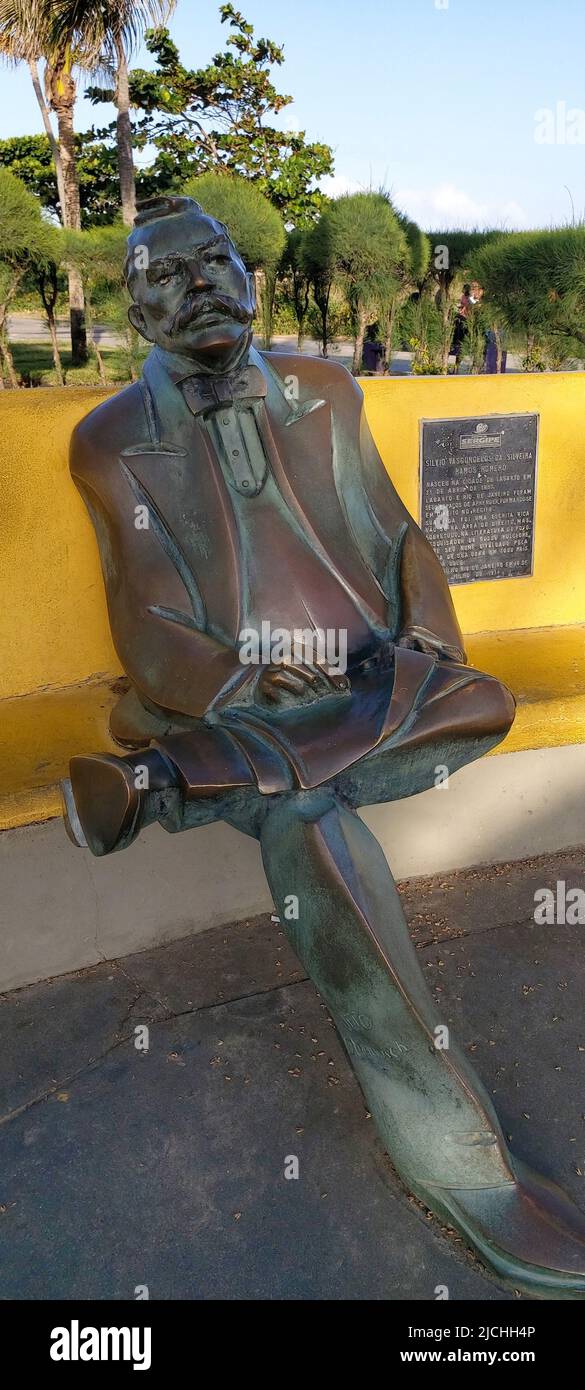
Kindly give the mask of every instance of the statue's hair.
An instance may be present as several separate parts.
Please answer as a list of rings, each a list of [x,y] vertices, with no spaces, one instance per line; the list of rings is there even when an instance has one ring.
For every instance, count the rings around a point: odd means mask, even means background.
[[[193,212],[214,222],[225,234],[232,245],[232,241],[226,226],[204,210],[201,204],[190,196],[176,195],[158,195],[138,202],[133,228],[128,238],[128,252],[125,263],[124,270],[126,281],[130,290],[134,260],[133,252],[137,242],[137,233],[146,226],[167,217],[179,216],[187,212]]]
[[[186,196],[172,195],[161,196],[157,195],[148,199],[143,200],[137,204],[137,211],[134,221],[134,229],[138,228],[167,216],[179,215],[189,210],[203,214],[203,208],[195,199]]]

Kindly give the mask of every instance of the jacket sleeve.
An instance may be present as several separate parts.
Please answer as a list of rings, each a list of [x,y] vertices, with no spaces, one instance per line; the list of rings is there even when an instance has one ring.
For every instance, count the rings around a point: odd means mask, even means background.
[[[396,549],[395,561],[391,556],[383,585],[389,599],[393,598],[392,587],[394,577],[399,595],[399,636],[412,640],[415,645],[461,662],[466,662],[463,640],[446,578],[435,552],[399,498],[379,455],[362,406],[360,430],[360,449],[363,487],[375,526],[390,540],[400,533],[400,545]]]
[[[166,711],[197,717],[232,700],[254,677],[254,668],[240,663],[237,652],[198,628],[186,587],[151,533],[135,528],[134,500],[109,469],[88,468],[85,450],[81,463],[73,440],[70,469],[93,522],[99,549],[113,642],[123,668],[140,696]]]

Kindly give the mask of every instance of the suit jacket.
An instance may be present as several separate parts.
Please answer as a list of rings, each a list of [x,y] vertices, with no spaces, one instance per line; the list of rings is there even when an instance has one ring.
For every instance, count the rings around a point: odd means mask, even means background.
[[[237,641],[241,626],[241,587],[237,535],[229,493],[213,464],[207,432],[189,410],[156,348],[145,362],[143,379],[96,408],[78,425],[71,443],[71,471],[90,511],[98,539],[114,646],[142,705],[165,718],[193,719],[238,702],[255,672],[239,662]],[[271,466],[281,492],[314,547],[393,637],[409,636],[433,654],[465,663],[463,643],[446,580],[433,550],[401,502],[380,459],[366,421],[361,388],[339,363],[297,355],[252,352],[250,359],[266,377],[265,422]],[[266,560],[278,585],[278,555],[271,554],[268,536]],[[291,402],[285,381],[293,376],[298,382],[297,398]],[[147,509],[148,530],[140,526],[140,507]],[[421,666],[415,684],[429,671]]]

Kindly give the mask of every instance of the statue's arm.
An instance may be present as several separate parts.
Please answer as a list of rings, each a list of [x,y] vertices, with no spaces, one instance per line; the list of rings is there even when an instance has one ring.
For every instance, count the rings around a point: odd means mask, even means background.
[[[362,406],[360,433],[360,451],[363,488],[376,525],[389,537],[402,535],[396,580],[399,593],[400,622],[399,641],[460,661],[466,661],[463,640],[445,575],[433,549],[399,498],[379,455]],[[387,578],[389,600],[393,599],[390,568]]]
[[[113,486],[103,477],[88,477],[87,470],[77,471],[72,458],[72,475],[90,514],[98,542],[113,641],[122,666],[140,695],[166,710],[197,717],[235,697],[252,680],[253,668],[241,664],[235,651],[196,627],[187,590],[155,539],[148,532],[135,529],[134,498],[115,482]]]

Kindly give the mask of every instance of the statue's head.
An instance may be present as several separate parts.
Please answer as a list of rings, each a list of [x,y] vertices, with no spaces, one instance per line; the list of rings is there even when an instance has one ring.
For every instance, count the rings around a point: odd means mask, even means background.
[[[224,371],[248,344],[255,305],[254,280],[245,267],[223,224],[205,214],[197,202],[189,197],[170,196],[148,200],[140,205],[128,243],[126,279],[133,302],[129,310],[130,322],[144,338],[166,350],[190,358],[205,370]]]

